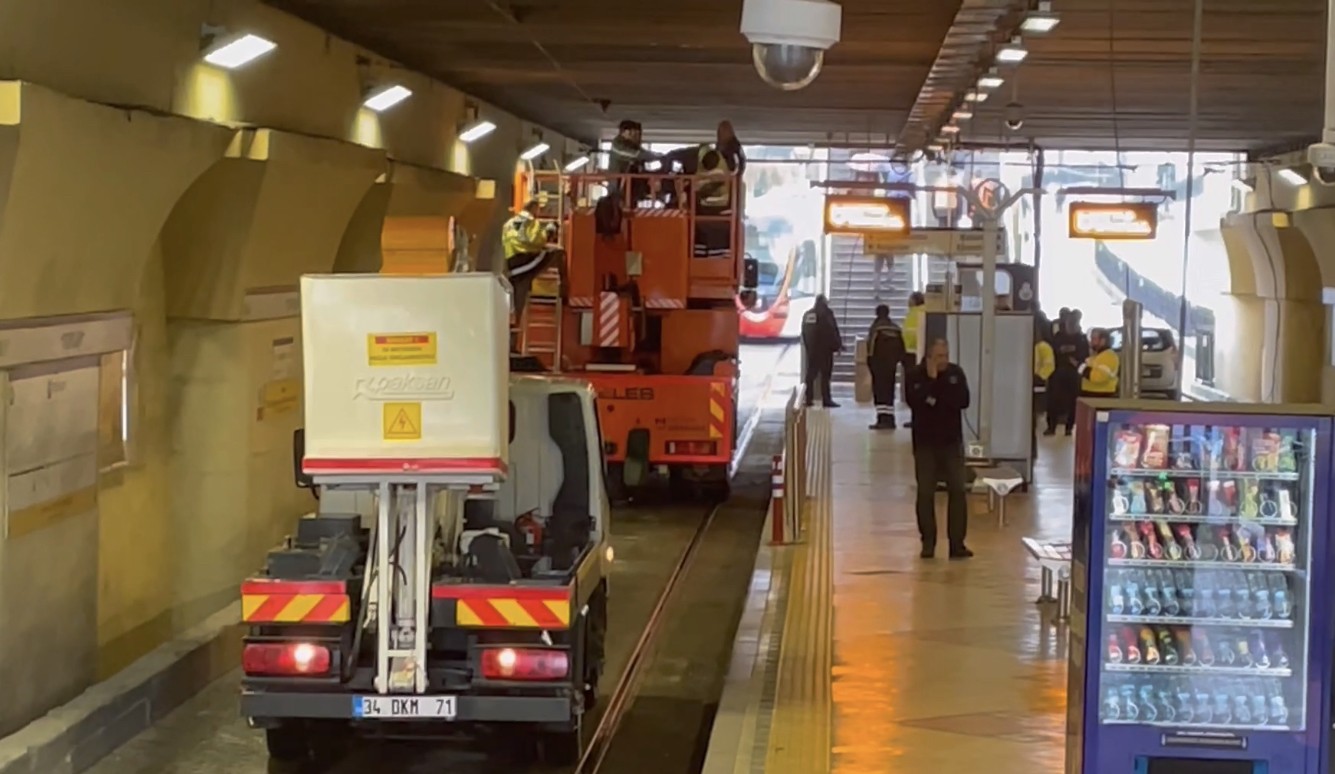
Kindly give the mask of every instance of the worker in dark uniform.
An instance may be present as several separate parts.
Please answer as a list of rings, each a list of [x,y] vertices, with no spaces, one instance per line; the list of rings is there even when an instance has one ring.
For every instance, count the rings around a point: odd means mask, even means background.
[[[1055,436],[1058,421],[1064,422],[1066,436],[1070,435],[1074,427],[1076,402],[1080,391],[1080,369],[1089,356],[1088,344],[1083,334],[1078,331],[1072,313],[1067,312],[1058,320],[1059,332],[1053,337],[1052,346],[1055,362],[1053,372],[1048,380],[1047,389],[1047,427],[1044,436]]]
[[[874,430],[896,429],[895,406],[895,392],[898,370],[903,361],[906,350],[902,328],[890,318],[890,311],[888,305],[882,304],[875,309],[876,316],[867,333],[866,358],[871,377],[876,416],[876,422],[869,427]]]
[[[645,162],[659,160],[661,155],[642,148],[642,127],[638,122],[626,120],[620,123],[618,133],[610,145],[608,171],[613,174],[640,175],[645,173]],[[630,206],[649,198],[651,187],[648,179],[632,179],[630,185],[631,197]],[[614,181],[611,187],[620,192],[620,183]]]
[[[970,406],[970,394],[966,376],[960,367],[949,360],[948,343],[941,338],[930,343],[922,363],[909,371],[905,391],[913,416],[912,440],[916,482],[916,510],[922,545],[922,558],[935,557],[937,534],[935,499],[937,482],[944,482],[948,493],[947,528],[950,559],[965,559],[974,555],[966,546],[967,521],[962,412]]]
[[[540,203],[536,198],[527,202],[523,208],[504,224],[502,231],[502,241],[506,259],[507,275],[514,291],[513,308],[517,319],[522,317],[535,279],[549,268],[555,267],[561,276],[561,292],[564,297],[566,286],[566,271],[564,251],[549,243],[554,234],[554,226],[544,227],[538,218]]]
[[[829,306],[827,298],[823,294],[817,296],[813,308],[804,315],[802,323],[802,341],[805,364],[805,406],[813,406],[816,386],[818,379],[825,408],[837,408],[838,404],[833,401],[831,393],[831,384],[834,356],[843,349],[841,334],[833,311]]]

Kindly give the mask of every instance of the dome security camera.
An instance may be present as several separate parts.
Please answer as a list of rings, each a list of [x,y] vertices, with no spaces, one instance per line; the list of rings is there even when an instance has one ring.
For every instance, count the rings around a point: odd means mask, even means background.
[[[1024,108],[1019,102],[1012,102],[1005,107],[1004,121],[1007,128],[1012,131],[1019,131],[1025,123]]]
[[[822,69],[825,51],[839,41],[842,21],[842,6],[828,0],[744,0],[740,29],[752,45],[753,62],[760,77],[768,84],[784,91],[800,90],[813,82]]]

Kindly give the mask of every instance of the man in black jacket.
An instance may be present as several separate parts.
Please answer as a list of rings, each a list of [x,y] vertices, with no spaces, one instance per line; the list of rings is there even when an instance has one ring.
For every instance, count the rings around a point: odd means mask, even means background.
[[[931,342],[922,363],[909,371],[906,386],[907,399],[913,415],[912,436],[917,491],[916,508],[924,558],[934,558],[937,535],[935,497],[937,481],[945,481],[948,495],[947,526],[950,559],[965,559],[974,555],[965,545],[967,529],[967,514],[965,497],[962,411],[970,406],[970,393],[965,374],[959,366],[950,362],[947,341],[938,339]]]
[[[1076,405],[1080,390],[1080,376],[1078,370],[1089,356],[1089,344],[1083,333],[1079,331],[1078,322],[1074,312],[1066,312],[1058,321],[1059,332],[1053,337],[1051,344],[1054,353],[1055,369],[1048,381],[1047,390],[1047,425],[1044,436],[1054,436],[1059,421],[1064,421],[1066,435],[1071,435],[1075,421]]]
[[[876,307],[876,316],[868,331],[866,347],[866,358],[871,377],[876,416],[876,422],[869,428],[875,430],[896,428],[895,408],[895,387],[899,367],[903,361],[906,350],[902,328],[891,319],[888,305],[881,304]]]
[[[801,333],[805,362],[805,404],[812,407],[815,396],[814,388],[819,380],[823,404],[827,408],[837,408],[838,404],[832,400],[831,385],[834,355],[843,349],[842,338],[834,312],[829,306],[827,298],[822,294],[815,299],[814,307],[803,316]]]

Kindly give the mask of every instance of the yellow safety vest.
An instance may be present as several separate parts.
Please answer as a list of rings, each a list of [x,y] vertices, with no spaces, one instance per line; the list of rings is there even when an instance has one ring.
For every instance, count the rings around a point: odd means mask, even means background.
[[[503,227],[502,234],[503,249],[507,259],[521,254],[542,252],[547,246],[546,236],[539,221],[526,211],[521,211],[506,222]]]
[[[701,145],[698,154],[698,174],[703,176],[718,177],[719,181],[700,181],[701,191],[697,200],[700,205],[720,208],[729,206],[731,202],[731,191],[730,180],[732,172],[720,153],[718,166],[710,168],[704,167],[704,157],[715,149],[708,145]]]
[[[1040,341],[1035,345],[1034,358],[1035,363],[1034,372],[1038,378],[1046,382],[1055,370],[1055,356],[1051,345],[1044,341]]]
[[[1120,360],[1117,353],[1111,349],[1106,349],[1090,356],[1086,363],[1087,367],[1084,372],[1081,385],[1082,391],[1104,395],[1114,396],[1118,393]]]
[[[918,350],[918,333],[921,321],[924,315],[924,306],[909,307],[903,328],[903,334],[907,352],[916,355]]]

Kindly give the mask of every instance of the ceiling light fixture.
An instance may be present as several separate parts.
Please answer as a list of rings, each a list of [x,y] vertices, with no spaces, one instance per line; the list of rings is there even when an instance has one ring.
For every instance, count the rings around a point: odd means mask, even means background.
[[[1004,79],[999,73],[996,67],[992,67],[989,71],[979,78],[977,85],[978,89],[984,91],[988,91],[997,89],[1004,85]]]
[[[461,132],[458,137],[459,141],[468,144],[482,138],[491,133],[497,128],[493,122],[482,120],[473,124]]]
[[[550,150],[550,144],[543,142],[538,142],[523,152],[520,157],[523,161],[530,161],[540,156]]]
[[[404,101],[413,94],[411,90],[401,85],[395,84],[371,93],[363,103],[363,107],[378,113],[382,112]]]
[[[943,134],[950,135],[958,134],[961,130],[959,126],[952,124],[943,125],[940,130]]]
[[[571,161],[565,165],[564,170],[567,172],[575,172],[590,163],[590,158],[587,156],[582,156]]]
[[[1024,61],[1028,55],[1028,51],[1023,45],[1022,40],[1018,37],[1014,37],[1010,43],[998,50],[996,57],[997,62],[1005,64],[1018,64]]]
[[[1307,184],[1308,180],[1302,173],[1290,168],[1284,168],[1279,170],[1278,175],[1281,179],[1293,186],[1301,186]]]
[[[273,51],[277,47],[276,43],[262,37],[251,34],[247,34],[213,49],[204,56],[204,61],[212,65],[230,70],[234,70],[259,58]]]
[[[953,112],[953,120],[957,122],[970,120],[975,115],[970,108],[962,106]]]
[[[1034,11],[1030,12],[1021,25],[1021,29],[1026,33],[1044,34],[1050,32],[1058,26],[1060,19],[1052,10],[1050,0],[1040,0]]]
[[[965,98],[966,101],[976,103],[981,103],[986,101],[991,95],[986,91],[975,89],[966,93]]]

